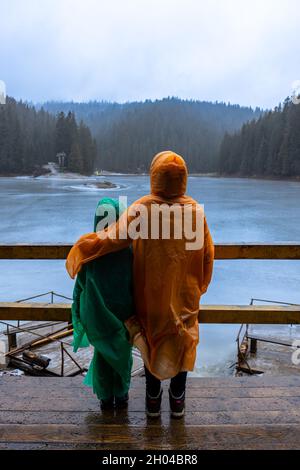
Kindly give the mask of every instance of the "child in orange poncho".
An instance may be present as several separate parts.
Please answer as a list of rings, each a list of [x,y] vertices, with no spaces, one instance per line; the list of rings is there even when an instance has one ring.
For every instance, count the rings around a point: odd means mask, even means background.
[[[211,279],[214,255],[214,247],[205,218],[203,230],[203,244],[195,249],[187,249],[185,237],[175,238],[174,219],[171,220],[170,238],[164,239],[160,229],[159,236],[145,238],[132,236],[129,230],[124,238],[124,233],[136,217],[131,209],[142,205],[147,209],[149,230],[151,235],[152,211],[158,206],[166,205],[170,206],[177,205],[184,211],[187,207],[192,208],[194,216],[199,206],[196,201],[185,194],[187,179],[187,167],[182,157],[168,150],[155,156],[150,167],[151,194],[140,198],[123,214],[115,226],[111,225],[104,233],[93,233],[82,236],[71,250],[67,260],[66,266],[71,277],[75,277],[84,263],[110,252],[118,251],[132,243],[134,258],[133,267],[134,293],[136,316],[126,323],[134,343],[140,350],[145,363],[146,383],[146,407],[148,416],[159,416],[162,392],[160,380],[171,378],[169,394],[171,410],[174,417],[181,417],[184,412],[185,386],[187,371],[193,370],[196,357],[196,349],[198,342],[198,317],[200,296],[206,291]]]

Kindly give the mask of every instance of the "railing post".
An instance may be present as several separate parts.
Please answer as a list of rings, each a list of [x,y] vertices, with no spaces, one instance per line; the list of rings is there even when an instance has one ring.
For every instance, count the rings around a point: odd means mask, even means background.
[[[17,339],[16,332],[12,333],[8,333],[7,335],[8,341],[8,351],[12,351],[11,350],[16,348],[17,346]]]
[[[257,339],[253,338],[250,338],[250,353],[252,354],[256,354],[257,352]]]

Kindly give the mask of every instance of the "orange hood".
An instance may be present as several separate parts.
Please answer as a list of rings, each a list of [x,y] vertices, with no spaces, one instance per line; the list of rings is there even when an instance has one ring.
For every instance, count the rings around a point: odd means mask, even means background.
[[[150,168],[151,194],[167,198],[179,197],[185,194],[187,181],[187,173],[188,175],[186,164],[183,158],[179,155],[171,151],[164,151],[159,153],[153,158]]]

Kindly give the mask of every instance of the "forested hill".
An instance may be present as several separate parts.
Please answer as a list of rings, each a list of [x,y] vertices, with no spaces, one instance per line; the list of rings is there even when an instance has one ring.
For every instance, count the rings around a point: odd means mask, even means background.
[[[54,147],[55,117],[47,113],[43,110],[37,111],[32,107],[21,102],[17,102],[11,98],[7,98],[5,105],[0,105],[0,174],[20,174],[29,172],[33,172],[41,165],[49,161],[53,161]]]
[[[256,121],[244,125],[241,130],[231,135],[226,134],[223,140],[220,153],[220,171],[224,174],[233,174],[245,176],[274,176],[278,177],[283,176],[289,177],[294,176],[300,176],[300,104],[296,105],[288,98],[284,104],[265,114]]]
[[[87,126],[82,122],[77,124],[74,114],[70,112],[67,114],[59,113],[56,117],[42,109],[36,110],[33,106],[20,102],[16,102],[13,98],[7,98],[5,105],[0,105],[0,174],[5,175],[32,174],[40,175],[43,171],[43,166],[49,162],[57,162],[56,153],[65,152],[66,156],[66,170],[88,174],[93,172],[96,153],[96,145]]]
[[[218,170],[218,160],[221,141],[226,131],[232,132],[240,128],[243,123],[258,118],[261,114],[261,110],[229,104],[182,100],[175,98],[167,98],[162,100],[127,103],[123,104],[102,102],[76,103],[50,102],[43,104],[44,109],[55,115],[61,111],[67,112],[72,111],[78,120],[83,120],[89,127],[97,142],[98,154],[94,168],[124,172],[147,171],[153,155],[159,151],[166,149],[171,149],[181,154],[186,158],[190,171],[197,172],[213,172]]]

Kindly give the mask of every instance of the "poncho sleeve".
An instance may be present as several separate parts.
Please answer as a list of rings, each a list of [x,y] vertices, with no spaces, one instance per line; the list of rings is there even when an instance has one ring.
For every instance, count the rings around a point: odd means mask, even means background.
[[[214,258],[214,246],[212,238],[205,217],[204,219],[204,245],[203,268],[203,283],[201,291],[201,294],[204,294],[206,292],[209,285],[212,277]]]
[[[75,284],[73,292],[72,314],[73,334],[73,348],[74,352],[77,352],[78,348],[83,347],[88,347],[90,344],[81,321],[80,316],[80,299],[83,288],[83,286],[85,275],[85,271],[81,271],[78,275]]]
[[[74,278],[84,264],[106,254],[120,250],[129,246],[132,241],[128,233],[127,228],[132,218],[128,217],[127,211],[125,211],[117,222],[111,225],[106,229],[99,232],[94,232],[83,235],[74,245],[70,251],[66,261],[66,268],[71,278]]]

